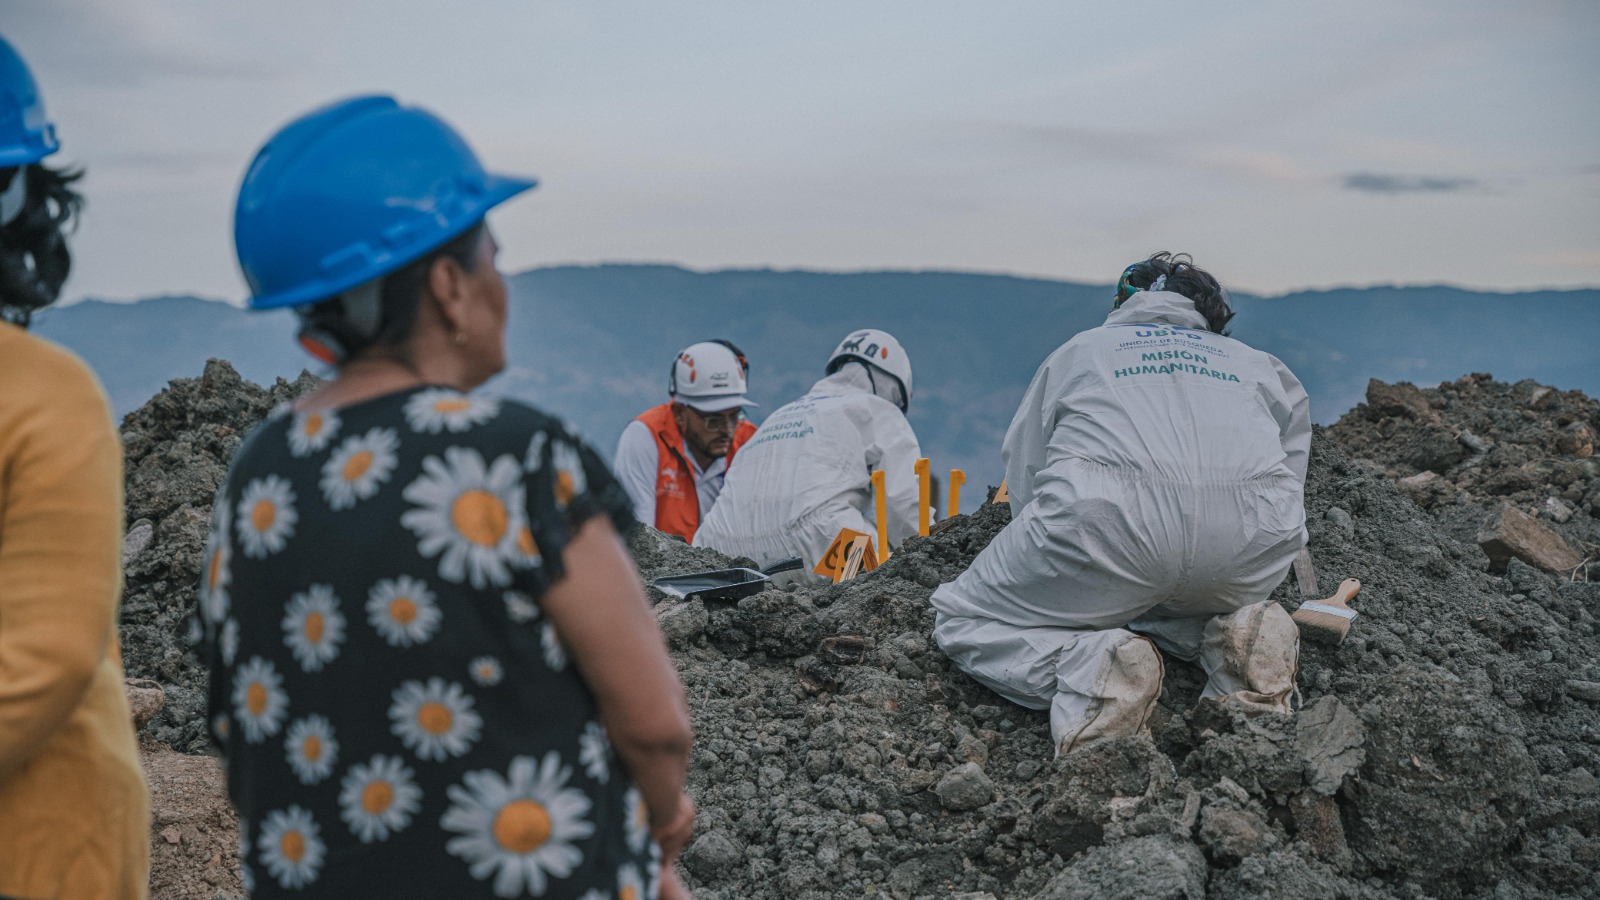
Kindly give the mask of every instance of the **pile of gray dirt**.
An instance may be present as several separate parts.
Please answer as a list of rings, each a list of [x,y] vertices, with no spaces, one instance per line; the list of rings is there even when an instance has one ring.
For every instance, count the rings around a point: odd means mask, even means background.
[[[1478,547],[1455,540],[1393,484],[1352,461],[1318,431],[1307,495],[1312,551],[1328,585],[1350,576],[1364,582],[1352,635],[1337,649],[1307,643],[1301,657],[1302,708],[1296,714],[1245,720],[1214,704],[1195,703],[1204,678],[1195,667],[1172,660],[1151,736],[1104,742],[1052,761],[1047,714],[1016,708],[954,669],[931,641],[930,589],[956,576],[1009,518],[1006,507],[989,504],[937,536],[910,541],[879,570],[839,586],[763,593],[729,604],[653,599],[684,679],[699,736],[690,781],[702,811],[698,831],[683,863],[699,898],[938,897],[1578,897],[1600,893],[1600,655],[1595,654],[1600,585],[1564,582],[1514,561],[1504,577],[1491,575]],[[708,566],[703,556],[674,561],[669,539],[644,529],[633,539],[648,578]],[[1299,597],[1287,582],[1275,596],[1292,609]]]
[[[316,386],[318,380],[306,373],[292,383],[281,380],[267,389],[242,379],[227,362],[212,359],[198,378],[177,380],[123,420],[121,435],[124,448],[127,538],[123,547],[124,587],[121,614],[122,650],[127,676],[160,681],[167,697],[164,709],[145,727],[144,734],[182,752],[204,748],[208,676],[190,648],[186,624],[194,608],[212,501],[226,475],[227,466],[244,437],[274,409]]]
[[[1560,569],[1575,557],[1587,564],[1600,560],[1600,458],[1595,455],[1600,426],[1600,403],[1577,391],[1563,391],[1528,380],[1506,385],[1485,374],[1474,374],[1430,388],[1370,380],[1366,399],[1327,430],[1327,436],[1353,457],[1372,463],[1442,524],[1448,535],[1473,544],[1502,506],[1512,506],[1560,536],[1571,549],[1565,560],[1556,559],[1549,568]],[[1590,570],[1567,565],[1565,572],[1586,578]],[[1600,579],[1600,563],[1591,572]]]
[[[682,868],[700,900],[858,896],[1044,898],[1121,896],[1202,898],[1579,897],[1600,895],[1600,717],[1600,585],[1565,581],[1516,561],[1496,576],[1477,546],[1460,540],[1371,464],[1352,458],[1317,430],[1307,491],[1311,547],[1326,588],[1350,576],[1364,583],[1351,636],[1338,648],[1307,644],[1301,653],[1302,708],[1294,714],[1246,720],[1213,703],[1196,703],[1204,676],[1173,659],[1150,736],[1106,741],[1053,761],[1046,713],[1017,708],[953,668],[931,641],[930,590],[957,575],[1010,518],[1005,505],[986,504],[933,537],[913,539],[879,569],[841,585],[767,591],[727,604],[650,596],[686,687],[697,734],[690,784],[702,812]],[[129,419],[129,519],[149,518],[155,539],[131,561],[124,635],[130,670],[192,693],[193,705],[163,713],[150,733],[189,751],[201,743],[204,674],[183,650],[181,622],[193,601],[209,504],[238,436],[297,386],[255,389],[218,364],[197,382],[181,382]],[[645,578],[722,567],[732,561],[640,527],[629,541]],[[1293,609],[1299,598],[1287,582],[1275,596]]]

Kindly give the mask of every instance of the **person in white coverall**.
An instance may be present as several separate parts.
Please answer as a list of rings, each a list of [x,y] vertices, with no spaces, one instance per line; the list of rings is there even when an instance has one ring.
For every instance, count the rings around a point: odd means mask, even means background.
[[[1142,729],[1159,696],[1163,671],[1157,646],[1181,659],[1199,662],[1209,676],[1203,697],[1220,698],[1249,712],[1288,711],[1297,663],[1298,635],[1287,612],[1267,600],[1306,541],[1303,493],[1311,436],[1308,394],[1282,361],[1224,335],[1232,313],[1217,281],[1184,256],[1161,253],[1126,269],[1105,324],[1082,332],[1052,354],[1038,370],[1008,430],[1003,449],[1013,519],[955,580],[933,593],[936,642],[958,666],[1001,695],[1027,708],[1048,708],[1057,752]]]
[[[843,527],[876,537],[879,524],[886,528],[888,541],[896,545],[917,532],[918,488],[914,467],[922,452],[905,415],[912,393],[912,369],[902,347],[889,333],[866,328],[850,333],[827,359],[826,374],[807,394],[773,412],[740,451],[738,465],[729,470],[720,495],[692,542],[732,556],[745,556],[763,565],[798,554],[806,563],[802,574],[778,577],[781,581],[821,579],[811,571]],[[885,471],[888,523],[877,523],[871,473]]]

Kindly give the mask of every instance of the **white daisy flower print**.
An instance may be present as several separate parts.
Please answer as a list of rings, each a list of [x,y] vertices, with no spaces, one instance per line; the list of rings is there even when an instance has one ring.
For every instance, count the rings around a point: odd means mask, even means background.
[[[527,568],[536,568],[542,565],[542,552],[535,539],[528,523],[524,520],[516,535],[516,565]]]
[[[644,852],[649,839],[649,823],[648,810],[643,800],[641,791],[634,785],[626,792],[624,800],[624,812],[627,817],[626,823],[627,831],[626,837],[629,848],[636,854]]]
[[[348,438],[332,453],[322,469],[320,485],[324,497],[330,508],[337,511],[353,507],[358,500],[365,500],[376,494],[381,485],[389,479],[397,463],[398,437],[394,429],[384,428],[372,428],[363,435]]]
[[[291,805],[288,809],[270,812],[263,822],[258,842],[260,856],[269,874],[285,889],[301,889],[316,880],[325,857],[325,846],[319,837],[320,831],[310,812],[297,805]]]
[[[498,660],[491,656],[481,656],[471,661],[469,665],[470,675],[473,681],[481,686],[490,687],[499,683],[503,677],[503,669]]]
[[[422,580],[402,575],[395,578],[380,580],[369,592],[366,608],[369,622],[390,646],[405,647],[426,643],[438,630],[442,617],[435,595]]]
[[[363,843],[382,841],[408,827],[421,804],[422,791],[415,783],[413,771],[397,757],[376,755],[367,763],[353,765],[342,780],[339,798],[341,817],[347,824],[352,834]]]
[[[323,584],[312,584],[307,591],[293,594],[281,623],[285,636],[285,642],[305,672],[318,672],[338,655],[340,643],[344,640],[346,621],[340,609],[340,602],[330,586]]]
[[[513,623],[524,624],[533,621],[540,616],[540,610],[534,601],[526,594],[515,591],[507,591],[503,595],[508,617]]]
[[[441,828],[458,833],[446,843],[447,851],[467,862],[472,876],[485,881],[493,873],[496,896],[544,895],[552,878],[568,878],[584,860],[576,843],[594,834],[594,824],[585,818],[593,803],[583,791],[565,786],[573,772],[551,751],[538,764],[531,756],[514,757],[505,778],[490,769],[470,772],[463,777],[464,786],[452,785],[447,792],[452,804],[440,821]]]
[[[526,452],[524,463],[526,471],[530,473],[535,473],[541,470],[543,465],[543,451],[548,442],[548,433],[542,430],[534,435]]]
[[[609,759],[611,751],[607,735],[604,728],[597,722],[589,722],[579,737],[579,761],[590,778],[602,784],[607,783],[609,779]]]
[[[466,394],[447,388],[432,388],[415,393],[405,404],[404,414],[413,431],[420,433],[437,434],[447,430],[452,433],[460,433],[492,419],[499,412],[499,400],[493,397]]]
[[[581,458],[577,448],[571,444],[558,440],[553,445],[552,457],[554,473],[554,497],[558,509],[565,509],[574,499],[587,491],[586,477]]]
[[[476,449],[453,447],[446,449],[443,458],[429,457],[423,461],[423,473],[403,491],[404,498],[416,507],[402,514],[401,522],[419,537],[418,552],[426,558],[440,556],[440,577],[457,584],[469,580],[474,588],[503,587],[511,582],[511,569],[532,564],[518,544],[526,522],[519,465],[511,455],[501,455],[488,467]]]
[[[653,895],[647,894],[646,885],[637,866],[630,863],[619,868],[617,879],[619,900],[642,900]]]
[[[541,636],[541,645],[545,663],[554,671],[559,672],[565,669],[568,661],[565,648],[551,623],[545,622],[542,627]]]
[[[229,666],[233,665],[238,650],[239,640],[239,626],[237,620],[230,618],[223,624],[220,634],[219,647],[224,664]]]
[[[283,549],[288,539],[293,535],[298,516],[295,507],[295,495],[289,482],[276,474],[251,481],[244,490],[236,514],[236,525],[246,556],[262,559]]]
[[[219,740],[226,741],[231,735],[232,729],[231,720],[226,712],[216,714],[212,719],[211,724],[212,732]]]
[[[277,734],[282,727],[288,704],[288,698],[282,687],[282,678],[270,661],[255,656],[234,671],[232,698],[234,717],[243,731],[246,742],[257,743]]]
[[[297,458],[301,458],[326,448],[331,442],[340,430],[341,422],[337,413],[331,410],[305,411],[295,413],[288,430],[288,437],[291,455]]]
[[[590,889],[580,896],[578,900],[613,900],[609,896],[605,894],[598,889]]]
[[[480,736],[482,719],[473,709],[474,701],[459,685],[434,676],[425,685],[417,681],[407,681],[394,691],[388,713],[392,723],[391,731],[422,760],[444,761],[450,756],[462,756]]]
[[[338,746],[331,724],[325,716],[312,715],[292,722],[288,730],[285,742],[285,749],[289,765],[301,782],[307,785],[315,785],[331,775],[337,758]]]
[[[230,602],[228,589],[231,583],[230,511],[226,497],[219,495],[213,507],[210,530],[207,543],[205,575],[201,592],[201,607],[208,624],[213,626],[222,621],[228,614]]]
[[[238,844],[237,844],[241,883],[247,895],[254,893],[255,887],[255,881],[249,863],[251,845],[249,840],[250,824],[249,819],[239,818],[238,823]]]

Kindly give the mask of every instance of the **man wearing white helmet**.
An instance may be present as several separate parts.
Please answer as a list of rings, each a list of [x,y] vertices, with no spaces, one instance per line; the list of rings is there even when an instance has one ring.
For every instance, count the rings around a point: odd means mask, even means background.
[[[917,532],[918,490],[914,467],[922,452],[905,415],[912,393],[912,374],[908,356],[895,338],[879,329],[860,329],[849,334],[828,357],[825,376],[807,394],[775,411],[747,443],[723,488],[722,495],[698,531],[693,543],[766,564],[799,554],[808,573],[843,527],[874,535],[881,524],[894,545]],[[886,471],[887,523],[876,522],[870,477],[874,470]]]
[[[1225,336],[1232,311],[1218,282],[1183,255],[1160,253],[1125,269],[1105,325],[1081,332],[1043,362],[1010,426],[1003,446],[1013,519],[958,578],[934,591],[935,641],[958,666],[1003,696],[1025,707],[1047,709],[1058,754],[1099,739],[1135,733],[1143,728],[1160,694],[1164,670],[1159,650],[1200,664],[1209,677],[1203,694],[1250,712],[1288,712],[1298,653],[1297,631],[1287,612],[1268,599],[1306,540],[1303,494],[1311,436],[1307,394],[1292,372],[1277,358]]]
[[[615,473],[634,504],[636,518],[666,533],[692,540],[701,521],[719,496],[726,473],[739,449],[756,431],[755,426],[742,418],[742,407],[755,405],[746,398],[748,363],[742,352],[728,340],[714,340],[689,345],[676,356],[669,375],[669,401],[644,412],[623,430],[614,459]]]

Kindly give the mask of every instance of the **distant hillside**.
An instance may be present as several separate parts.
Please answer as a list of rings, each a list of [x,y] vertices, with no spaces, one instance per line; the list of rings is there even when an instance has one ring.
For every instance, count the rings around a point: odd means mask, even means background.
[[[1099,324],[1109,307],[1110,286],[973,274],[895,272],[844,274],[759,270],[700,273],[669,266],[608,265],[538,269],[512,277],[511,366],[494,388],[554,410],[583,429],[607,455],[628,418],[664,398],[667,366],[678,347],[712,336],[739,342],[752,359],[752,394],[766,412],[799,394],[819,376],[825,356],[845,331],[862,326],[886,328],[902,340],[914,362],[916,390],[910,418],[937,470],[960,465],[975,485],[996,483],[1000,478],[999,445],[1025,385],[1044,356],[1078,331]],[[1316,421],[1327,424],[1361,399],[1368,377],[1430,385],[1479,370],[1506,382],[1527,378],[1600,397],[1593,336],[1600,332],[1600,290],[1487,294],[1441,286],[1303,292],[1270,299],[1237,294],[1234,336],[1283,358],[1309,387]],[[158,298],[131,304],[87,302],[42,315],[35,330],[83,354],[103,377],[119,415],[131,411],[174,377],[194,376],[208,356],[224,357],[251,380],[265,381],[315,366],[292,342],[293,320],[287,313],[247,314],[224,304],[190,298]]]

